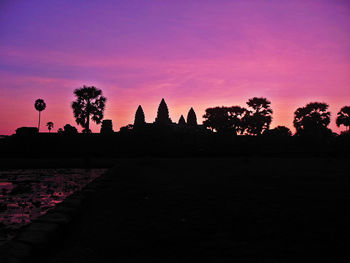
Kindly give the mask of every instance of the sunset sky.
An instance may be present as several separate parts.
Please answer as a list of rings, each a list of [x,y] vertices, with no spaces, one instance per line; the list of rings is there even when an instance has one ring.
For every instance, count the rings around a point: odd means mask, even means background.
[[[42,114],[42,131],[48,131],[44,125],[49,121],[55,122],[54,132],[68,123],[77,127],[71,107],[74,89],[87,85],[93,85],[102,90],[107,99],[105,119],[113,119],[114,130],[133,122],[137,105],[142,104],[148,123],[154,121],[159,103],[163,97],[167,102],[172,120],[177,122],[181,114],[187,115],[188,110],[193,106],[200,123],[206,108],[216,106],[244,105],[247,100],[255,96],[269,98],[274,111],[272,126],[284,125],[292,129],[293,112],[299,107],[313,101],[328,102],[332,115],[331,128],[338,132],[344,128],[338,129],[335,125],[335,117],[340,108],[350,104],[350,1],[346,0],[221,0],[201,0],[95,1],[63,0],[53,1],[1,0],[0,5],[0,134],[12,134],[20,126],[37,126],[38,113],[34,108],[34,100],[43,98],[48,106]],[[92,125],[92,131],[99,132],[100,126]]]

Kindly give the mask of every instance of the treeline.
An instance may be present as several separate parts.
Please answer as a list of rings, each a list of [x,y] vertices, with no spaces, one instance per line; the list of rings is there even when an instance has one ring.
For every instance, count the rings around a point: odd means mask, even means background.
[[[236,106],[207,108],[203,117],[203,125],[198,125],[195,111],[192,107],[187,114],[187,122],[182,114],[177,124],[172,121],[169,115],[169,110],[163,98],[158,108],[157,117],[153,123],[146,123],[144,114],[141,105],[137,108],[134,124],[130,124],[120,129],[121,133],[130,132],[136,129],[139,133],[142,130],[157,132],[159,129],[155,126],[169,126],[175,129],[195,129],[197,133],[206,132],[203,129],[209,130],[221,135],[246,135],[257,136],[261,135],[284,136],[292,136],[290,129],[284,126],[278,126],[274,129],[270,129],[273,112],[271,108],[271,102],[266,98],[253,97],[246,102],[247,107]],[[102,91],[93,86],[90,87],[84,86],[73,91],[76,98],[71,104],[76,123],[83,128],[83,133],[91,133],[90,126],[90,120],[99,125],[102,121],[101,133],[106,134],[114,134],[112,120],[103,120],[105,107],[107,99],[102,95]],[[296,130],[295,136],[318,137],[327,137],[337,135],[328,128],[331,120],[331,113],[328,111],[329,105],[322,102],[312,102],[295,110],[293,124]],[[42,98],[35,101],[34,107],[39,113],[38,128],[28,127],[24,127],[17,129],[16,134],[36,134],[40,129],[40,124],[41,112],[46,109],[46,104]],[[349,132],[350,122],[350,106],[345,106],[337,113],[336,123],[339,128],[342,124]],[[78,134],[77,128],[67,123],[63,128],[60,128],[56,131],[61,134]],[[51,121],[46,124],[50,133],[55,124]]]
[[[270,131],[270,123],[271,125],[273,111],[270,106],[271,102],[264,98],[259,98],[255,97],[247,101],[248,108],[244,108],[239,106],[207,108],[205,113],[203,125],[208,128],[219,133],[224,134],[259,135],[264,134],[268,135],[291,136],[292,132],[286,126],[278,126]],[[297,109],[294,113],[294,119],[293,124],[296,129],[296,136],[312,136],[321,137],[334,135],[332,131],[328,128],[331,120],[331,114],[328,110],[329,105],[325,103],[315,102],[311,102],[305,106]],[[350,106],[344,106],[338,113],[336,123],[338,127],[344,125],[349,131],[350,123]]]

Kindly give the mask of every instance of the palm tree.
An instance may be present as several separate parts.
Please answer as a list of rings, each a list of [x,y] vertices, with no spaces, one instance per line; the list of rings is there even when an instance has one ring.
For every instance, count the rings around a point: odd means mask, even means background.
[[[72,104],[73,111],[75,119],[77,124],[82,126],[84,128],[83,133],[90,133],[91,131],[89,128],[90,120],[90,116],[92,116],[91,119],[97,124],[101,123],[105,106],[106,98],[102,96],[102,91],[93,86],[89,87],[84,85],[83,88],[77,89],[74,92],[76,99]]]
[[[50,121],[49,123],[48,121],[46,125],[48,128],[50,134],[52,128],[54,127],[54,123]]]
[[[43,99],[38,99],[36,100],[34,105],[36,110],[39,111],[39,117],[38,128],[38,132],[40,129],[40,125],[41,111],[45,110],[46,106],[46,105]]]
[[[337,114],[338,116],[336,120],[336,124],[339,128],[342,124],[343,125],[348,128],[346,129],[349,130],[350,130],[350,106],[344,106]]]

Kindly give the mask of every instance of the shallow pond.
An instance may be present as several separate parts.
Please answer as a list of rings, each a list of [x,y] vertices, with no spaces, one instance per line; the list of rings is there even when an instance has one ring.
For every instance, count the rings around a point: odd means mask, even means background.
[[[25,225],[46,212],[57,204],[61,202],[68,196],[80,189],[107,170],[108,169],[23,169],[19,170],[4,170],[0,171],[0,245],[13,237],[21,226]]]

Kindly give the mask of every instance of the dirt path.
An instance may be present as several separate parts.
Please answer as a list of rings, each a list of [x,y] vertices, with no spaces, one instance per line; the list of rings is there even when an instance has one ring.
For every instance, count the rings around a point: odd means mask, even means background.
[[[167,160],[148,159],[124,165],[104,190],[99,192],[87,208],[71,234],[64,239],[64,243],[45,262],[191,262],[202,260],[213,262],[295,262],[308,260],[312,262],[348,262],[349,258],[344,257],[341,253],[346,250],[349,242],[349,224],[350,178],[341,166],[334,169],[334,163],[325,164],[322,160],[303,161],[306,168],[300,169],[295,164],[295,160],[284,161],[271,159],[258,161],[221,159]]]

